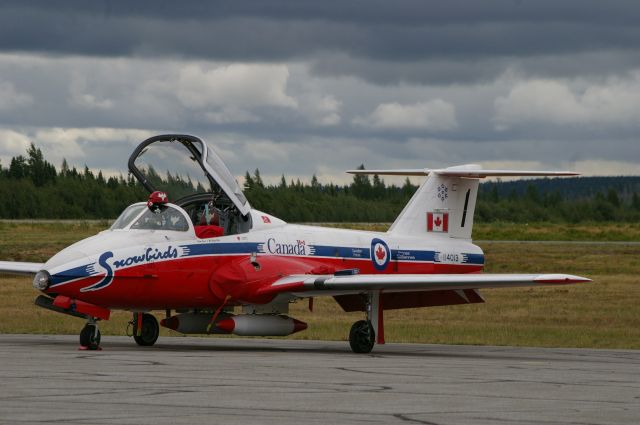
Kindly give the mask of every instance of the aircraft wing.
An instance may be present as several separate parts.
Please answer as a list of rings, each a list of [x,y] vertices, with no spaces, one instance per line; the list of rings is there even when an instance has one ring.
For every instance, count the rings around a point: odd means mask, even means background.
[[[4,261],[0,261],[0,273],[16,274],[23,275],[35,275],[39,271],[43,269],[44,263],[18,262]]]
[[[491,274],[485,273],[479,274],[474,273],[468,274],[358,274],[345,276],[325,275],[294,275],[282,278],[259,290],[259,294],[271,294],[292,293],[302,296],[312,296],[307,292],[313,292],[313,295],[331,295],[335,293],[356,293],[373,290],[384,290],[385,293],[411,291],[432,291],[535,286],[559,285],[590,282],[591,279],[578,276],[563,274]]]

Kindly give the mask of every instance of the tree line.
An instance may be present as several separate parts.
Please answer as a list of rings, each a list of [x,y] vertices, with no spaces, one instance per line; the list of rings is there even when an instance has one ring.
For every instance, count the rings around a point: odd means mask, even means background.
[[[27,149],[26,156],[20,155],[12,158],[7,169],[0,163],[0,218],[11,219],[49,218],[58,219],[109,219],[117,217],[128,205],[146,199],[148,193],[132,176],[104,177],[101,171],[96,174],[86,166],[81,170],[69,166],[65,159],[59,170],[45,159],[40,149],[32,145]]]
[[[0,218],[10,219],[31,218],[90,219],[114,219],[127,205],[147,199],[148,193],[132,175],[104,177],[101,171],[95,173],[86,166],[80,170],[70,166],[64,160],[59,170],[45,159],[41,150],[32,144],[24,155],[13,157],[7,168],[0,163]],[[640,219],[640,177],[542,179],[508,182],[481,183],[475,215],[476,220],[484,222],[496,221],[531,222],[636,221]],[[289,180],[283,175],[277,184],[265,184],[257,168],[253,173],[245,173],[244,192],[252,206],[290,222],[392,222],[418,188],[407,178],[403,185],[386,184],[380,176],[355,175],[350,184],[342,185],[320,183],[315,175],[307,182]],[[201,191],[202,187],[192,182],[189,176],[156,175],[152,178],[165,181],[187,193]]]

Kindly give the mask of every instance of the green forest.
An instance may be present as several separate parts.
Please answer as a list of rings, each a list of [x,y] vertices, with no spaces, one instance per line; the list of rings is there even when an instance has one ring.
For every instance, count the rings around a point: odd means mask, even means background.
[[[0,219],[114,219],[129,204],[146,200],[148,193],[132,176],[105,176],[86,167],[79,170],[63,161],[59,169],[45,159],[41,150],[32,144],[26,153],[12,158],[9,165],[0,165]],[[481,184],[475,215],[476,221],[535,222],[635,221],[640,220],[640,177],[579,177],[575,178],[485,182]],[[392,222],[418,187],[407,179],[402,186],[388,185],[378,176],[355,176],[349,185],[326,184],[319,182],[315,175],[307,182],[289,180],[283,175],[277,185],[268,185],[263,182],[259,170],[245,173],[244,193],[252,206],[290,222]],[[192,185],[188,176],[166,176],[182,185]]]

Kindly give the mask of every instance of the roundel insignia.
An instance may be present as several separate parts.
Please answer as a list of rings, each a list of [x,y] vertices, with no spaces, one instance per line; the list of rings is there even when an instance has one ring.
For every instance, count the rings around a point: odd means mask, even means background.
[[[374,238],[371,243],[371,259],[375,268],[380,271],[385,270],[390,260],[391,254],[389,248],[386,243],[382,239]]]

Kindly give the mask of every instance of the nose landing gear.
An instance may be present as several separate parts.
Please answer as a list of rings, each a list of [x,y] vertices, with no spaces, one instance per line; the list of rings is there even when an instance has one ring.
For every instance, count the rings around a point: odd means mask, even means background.
[[[80,350],[101,350],[100,345],[99,347],[101,336],[97,322],[94,318],[90,317],[80,333]]]

